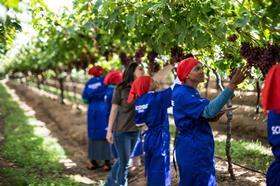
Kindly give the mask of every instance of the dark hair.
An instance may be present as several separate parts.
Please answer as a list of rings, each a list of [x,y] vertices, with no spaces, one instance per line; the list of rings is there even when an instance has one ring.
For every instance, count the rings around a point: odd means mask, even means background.
[[[139,64],[134,62],[133,62],[129,64],[126,68],[123,74],[123,81],[116,87],[120,87],[122,88],[126,87],[131,84],[134,80],[134,73],[136,69]]]

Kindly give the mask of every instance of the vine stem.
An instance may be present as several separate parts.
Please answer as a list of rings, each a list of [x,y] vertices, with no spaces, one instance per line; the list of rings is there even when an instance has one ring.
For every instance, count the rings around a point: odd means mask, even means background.
[[[236,180],[236,178],[233,170],[231,154],[231,135],[232,121],[233,115],[232,111],[228,111],[227,114],[227,130],[226,147],[226,153],[228,165],[228,171],[232,180]],[[217,71],[216,69],[212,69],[214,74],[215,74],[216,78],[217,84],[220,90],[223,91],[224,89],[224,88],[220,75]],[[231,108],[232,106],[232,100],[230,99],[227,104],[227,108]]]

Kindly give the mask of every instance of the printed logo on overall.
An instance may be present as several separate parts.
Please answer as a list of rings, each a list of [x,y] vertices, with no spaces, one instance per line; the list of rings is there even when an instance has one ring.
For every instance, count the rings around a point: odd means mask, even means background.
[[[272,135],[276,135],[280,134],[280,126],[273,126],[271,127],[272,133]]]
[[[143,113],[145,110],[146,109],[148,108],[148,104],[143,104],[145,105],[139,105],[135,107],[135,110],[139,113]]]
[[[96,83],[88,85],[88,88],[93,89],[95,89],[101,86],[101,83],[99,82]]]

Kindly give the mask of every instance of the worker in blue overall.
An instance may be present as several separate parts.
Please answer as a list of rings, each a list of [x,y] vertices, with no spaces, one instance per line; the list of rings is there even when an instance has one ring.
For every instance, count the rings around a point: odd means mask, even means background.
[[[106,87],[103,82],[103,76],[102,78],[103,69],[99,66],[94,66],[88,70],[88,74],[93,77],[86,83],[82,96],[84,102],[88,103],[87,122],[87,129],[89,141],[88,146],[88,156],[90,163],[87,169],[93,170],[99,168],[100,166],[97,161],[101,160],[105,161],[103,168],[104,171],[109,171],[111,166],[110,161],[112,158],[111,152],[111,148],[110,144],[106,141],[106,133],[107,133],[106,129],[108,124],[107,120],[106,109],[106,104],[104,100],[105,93]]]
[[[268,169],[266,177],[267,178],[266,182],[268,186],[280,186],[280,64],[276,64],[271,68],[266,76],[264,86],[262,92],[264,111],[268,118],[267,123],[268,138],[269,142],[272,147],[272,151],[275,159],[272,163]]]
[[[145,168],[145,172],[147,177],[147,186],[167,186],[171,185],[170,159],[169,150],[170,137],[169,130],[169,124],[168,119],[167,108],[171,106],[171,98],[172,92],[171,88],[162,91],[156,92],[151,92],[155,84],[150,76],[143,76],[138,78],[133,82],[128,99],[128,102],[131,102],[136,99],[135,104],[135,111],[134,120],[137,126],[141,125],[146,124],[148,128],[144,135]]]
[[[180,186],[212,186],[216,185],[215,169],[214,164],[214,141],[212,131],[210,126],[208,120],[215,118],[229,99],[233,96],[233,92],[239,83],[240,83],[244,80],[246,76],[244,71],[240,69],[236,70],[228,86],[215,98],[211,101],[201,97],[197,89],[198,84],[204,81],[203,65],[193,57],[182,60],[178,65],[177,70],[177,75],[182,84],[175,84],[172,94],[172,102],[174,118],[178,133],[176,136],[175,151],[176,159],[179,169],[179,174],[180,178],[179,183]]]

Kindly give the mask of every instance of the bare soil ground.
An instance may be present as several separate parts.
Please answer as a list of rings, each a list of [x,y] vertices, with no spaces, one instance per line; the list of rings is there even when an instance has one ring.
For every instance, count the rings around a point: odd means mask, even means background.
[[[69,105],[62,105],[57,101],[41,95],[22,85],[10,81],[8,84],[10,88],[15,89],[17,94],[21,100],[31,107],[36,111],[36,118],[46,123],[48,128],[54,137],[58,138],[59,142],[66,150],[70,159],[78,165],[70,170],[64,170],[72,172],[73,174],[77,173],[88,176],[95,180],[105,179],[108,174],[100,169],[93,171],[86,170],[87,160],[87,151],[86,128],[86,113],[78,111]],[[265,185],[265,176],[261,174],[247,170],[238,166],[234,166],[234,170],[236,175],[237,180],[232,182],[227,172],[227,163],[216,158],[216,172],[218,185],[247,185]],[[129,186],[136,186],[146,185],[143,166],[142,166],[131,176]],[[176,178],[176,174],[173,167],[172,170],[172,185],[177,185],[178,178]],[[215,134],[219,136],[219,132]],[[243,120],[239,120],[240,123]]]

